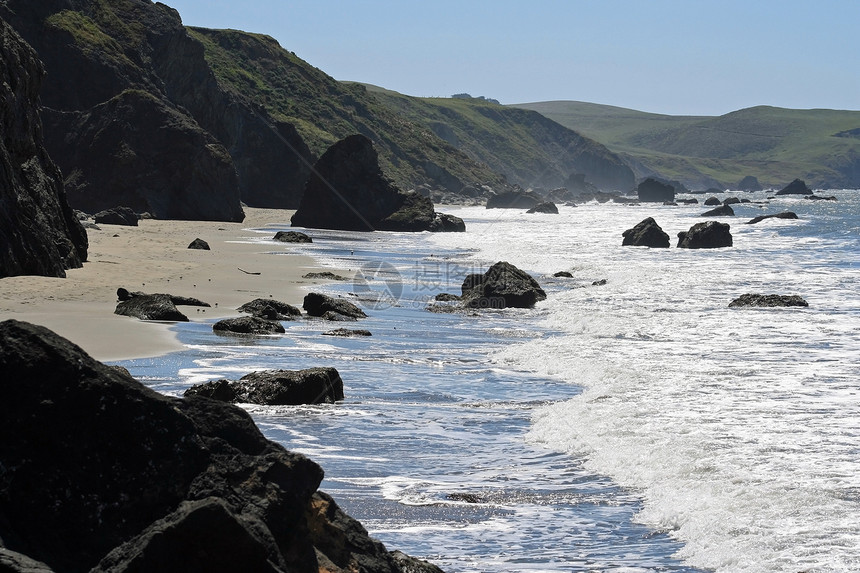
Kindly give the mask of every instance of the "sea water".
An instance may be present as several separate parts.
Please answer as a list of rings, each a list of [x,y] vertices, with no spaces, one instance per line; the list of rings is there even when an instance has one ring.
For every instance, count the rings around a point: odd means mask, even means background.
[[[388,546],[432,560],[448,571],[854,571],[860,567],[860,192],[836,191],[836,202],[742,194],[753,202],[733,206],[732,248],[705,250],[676,249],[674,236],[702,219],[703,206],[596,204],[562,207],[558,215],[475,208],[448,209],[466,221],[467,233],[439,234],[312,232],[315,243],[299,248],[332,268],[348,269],[349,280],[321,289],[356,301],[371,316],[357,323],[286,322],[286,336],[248,339],[215,335],[207,323],[180,324],[178,332],[188,350],[163,357],[123,362],[140,380],[165,393],[179,395],[191,384],[224,377],[235,379],[251,370],[335,365],[344,380],[346,399],[335,405],[292,407],[245,406],[268,437],[317,461],[327,472],[322,488]],[[535,275],[549,295],[533,309],[437,314],[426,310],[437,292],[458,293],[463,277],[503,259]],[[621,247],[621,233],[650,215],[673,237],[673,249]],[[727,308],[732,299],[747,293],[801,294],[808,308]],[[339,326],[371,330],[370,338],[333,338],[321,333]],[[259,247],[277,257],[285,250],[270,240],[275,228],[260,230]],[[751,217],[785,210],[797,212],[799,220],[771,219],[747,226]],[[564,269],[574,278],[552,277]]]

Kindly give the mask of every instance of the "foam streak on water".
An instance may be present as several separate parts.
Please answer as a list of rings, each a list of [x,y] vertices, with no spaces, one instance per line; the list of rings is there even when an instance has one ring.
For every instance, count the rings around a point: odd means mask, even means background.
[[[528,440],[585,459],[585,468],[643,495],[644,504],[635,519],[685,542],[678,555],[691,565],[723,571],[857,571],[860,565],[860,283],[860,192],[841,192],[837,203],[777,198],[764,212],[796,210],[801,220],[768,220],[753,226],[742,223],[763,210],[759,205],[734,205],[738,217],[731,219],[734,248],[704,251],[621,247],[620,232],[650,215],[672,236],[696,223],[700,207],[634,207],[589,205],[562,209],[558,218],[466,209],[456,213],[469,219],[479,257],[505,260],[539,273],[572,269],[569,287],[542,304],[544,327],[556,334],[506,348],[494,358],[497,364],[527,369],[574,383],[585,389],[579,396],[537,409]],[[811,304],[808,309],[728,309],[727,302],[746,292],[800,294]],[[432,239],[439,245],[453,244],[452,236]],[[591,281],[604,278],[606,286],[591,286]]]

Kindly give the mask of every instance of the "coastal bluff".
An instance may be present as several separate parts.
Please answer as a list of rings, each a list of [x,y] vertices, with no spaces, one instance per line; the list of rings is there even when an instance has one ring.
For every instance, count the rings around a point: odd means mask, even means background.
[[[438,567],[387,549],[318,488],[324,472],[315,462],[266,439],[243,409],[198,396],[181,399],[161,395],[139,383],[126,372],[95,361],[79,347],[43,327],[9,319],[0,324],[0,392],[0,435],[16,437],[0,441],[0,569],[7,571],[158,571],[167,572],[240,571],[279,572],[359,571],[439,573]]]

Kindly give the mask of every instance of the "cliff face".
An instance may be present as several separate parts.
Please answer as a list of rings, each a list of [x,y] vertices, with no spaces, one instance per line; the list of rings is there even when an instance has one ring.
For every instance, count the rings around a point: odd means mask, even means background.
[[[67,203],[60,173],[43,147],[38,97],[44,70],[33,51],[4,21],[0,19],[0,277],[30,274],[65,277],[65,269],[80,267],[87,256],[87,236]]]
[[[118,199],[129,195],[129,188],[104,187],[105,182],[133,181],[139,191],[131,199],[136,210],[148,211],[157,217],[238,220],[242,218],[240,199],[253,206],[288,207],[296,205],[310,166],[308,149],[290,126],[279,124],[242,98],[221,88],[203,57],[202,47],[186,33],[176,10],[144,0],[118,0],[108,3],[95,0],[53,0],[33,3],[28,0],[7,0],[0,11],[32,45],[45,63],[47,76],[43,91],[44,106],[51,109],[49,150],[67,177],[67,189],[72,205],[91,210],[116,206]],[[112,135],[116,143],[135,152],[131,161],[121,148],[105,158],[103,147],[90,146],[99,142],[80,138],[79,129],[94,122],[121,124]],[[136,117],[134,106],[115,106],[117,99],[128,101],[130,90],[150,96],[149,101],[159,100],[158,106],[148,106]],[[168,154],[161,146],[165,139],[177,140]],[[212,169],[207,178],[201,170],[202,165]],[[162,137],[152,137],[157,129]],[[116,110],[121,116],[108,115]],[[138,130],[146,134],[137,138]]]

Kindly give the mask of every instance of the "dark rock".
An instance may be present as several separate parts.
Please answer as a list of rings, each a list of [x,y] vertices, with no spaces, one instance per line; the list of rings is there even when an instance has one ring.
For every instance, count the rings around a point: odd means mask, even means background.
[[[278,231],[273,238],[273,240],[282,242],[293,243],[311,243],[313,242],[311,237],[304,233],[293,231]]]
[[[316,572],[337,562],[344,570],[402,573],[401,562],[318,489],[324,471],[308,459],[265,439],[246,412],[236,406],[196,396],[179,399],[159,394],[122,373],[93,360],[77,346],[42,327],[16,321],[0,322],[0,394],[0,435],[16,438],[0,441],[0,514],[0,569],[43,573],[49,571],[277,571]]]
[[[356,321],[358,317],[347,315],[331,310],[325,312],[319,316],[322,320],[340,322],[351,322]]]
[[[475,504],[478,503],[483,503],[485,500],[480,497],[479,495],[470,493],[452,493],[446,495],[446,499],[453,501],[458,501]]]
[[[382,230],[397,231],[420,231],[429,230],[435,216],[431,199],[414,192],[402,192],[382,172],[378,162],[378,156],[370,140],[362,135],[353,135],[332,145],[315,164],[313,172],[306,185],[304,194],[298,209],[291,219],[293,226],[364,231]]]
[[[772,218],[789,219],[799,219],[795,212],[786,211],[781,213],[766,215],[757,216],[749,221],[747,221],[747,224],[754,224],[766,219]]]
[[[128,89],[86,111],[50,112],[45,115],[49,147],[67,178],[65,183],[70,203],[84,210],[97,211],[123,204],[138,212],[147,211],[160,219],[243,221],[236,169],[227,150],[183,111],[178,109],[161,96],[134,89]]]
[[[680,204],[686,204],[684,205],[695,204],[699,204],[699,203],[698,199],[694,198],[688,198],[686,199],[677,199],[676,202]]]
[[[310,279],[323,279],[328,280],[343,281],[348,280],[348,278],[328,271],[322,272],[310,272],[303,275],[303,278]]]
[[[155,293],[159,296],[167,296],[173,304],[177,306],[188,306],[211,307],[210,304],[195,298],[161,293]],[[119,301],[126,301],[136,297],[141,297],[154,296],[139,291],[131,292],[124,288],[122,287],[117,289],[117,297]]]
[[[668,248],[670,245],[669,235],[665,233],[652,217],[648,217],[636,225],[632,228],[627,230],[622,233],[623,239],[622,246],[645,246],[655,248]]]
[[[367,316],[362,310],[352,303],[341,298],[334,298],[327,295],[316,293],[310,293],[304,297],[303,304],[304,310],[311,316],[322,317],[329,312],[353,319],[364,318]]]
[[[543,202],[543,199],[538,194],[531,191],[523,191],[510,191],[492,195],[488,199],[486,205],[487,209],[499,208],[516,209],[530,209]]]
[[[98,224],[109,224],[127,226],[138,226],[139,217],[130,207],[114,207],[99,212],[94,215],[94,221]]]
[[[218,381],[195,385],[185,391],[185,396],[198,396],[236,403],[248,403],[266,405],[293,405],[331,403],[344,399],[342,378],[334,367],[304,369],[298,371],[280,370],[268,370],[247,374],[237,381]]]
[[[808,195],[812,195],[813,191],[809,188],[803,180],[796,179],[787,186],[776,192],[776,196],[795,194]]]
[[[461,300],[460,296],[450,293],[439,293],[433,298],[437,301],[442,302],[452,302]]]
[[[760,191],[764,189],[756,177],[747,175],[737,184],[737,189],[741,191]]]
[[[213,326],[213,330],[217,332],[223,332],[239,334],[261,335],[278,334],[285,333],[284,327],[276,320],[270,320],[253,316],[243,317],[223,319],[217,322]]]
[[[735,215],[734,211],[730,205],[725,204],[713,209],[705,212],[700,215],[702,217],[720,217],[733,216]]]
[[[258,298],[244,304],[237,309],[240,312],[246,313],[259,318],[278,321],[285,321],[294,320],[301,315],[301,310],[294,306],[283,302],[272,299]]]
[[[732,246],[732,237],[730,233],[730,225],[714,221],[710,221],[694,224],[689,231],[678,233],[678,248],[685,248],[696,249],[703,248],[719,248]]]
[[[573,278],[573,274],[568,271],[559,271],[555,273],[554,272],[553,277],[560,278]]]
[[[543,202],[536,205],[526,212],[530,214],[536,213],[551,214],[558,214],[558,209],[555,203],[551,202]]]
[[[716,197],[711,196],[703,202],[705,206],[715,206],[720,205],[723,203]]]
[[[199,238],[197,238],[189,244],[188,249],[210,250],[209,244],[205,241]]]
[[[0,18],[0,207],[0,278],[21,275],[66,276],[65,269],[80,268],[87,258],[88,236],[67,201],[60,172],[44,148],[38,98],[44,70],[37,54]]]
[[[674,202],[675,194],[675,188],[671,185],[649,177],[640,183],[637,187],[637,193],[639,201],[646,202]]]
[[[179,321],[186,322],[190,319],[177,309],[170,296],[163,294],[156,294],[148,295],[140,293],[125,300],[118,303],[114,312],[119,315],[135,317],[144,320],[169,321]]]
[[[410,556],[400,551],[394,551],[390,553],[397,566],[400,573],[443,573],[442,569],[435,565],[427,561],[418,559]]]
[[[822,196],[816,195],[812,194],[814,195],[808,195],[804,197],[804,199],[817,201],[822,200],[833,201],[837,201],[837,198],[834,196]]]
[[[326,336],[349,337],[368,337],[373,335],[370,331],[362,329],[351,329],[340,328],[329,331],[321,333]]]
[[[501,309],[510,307],[525,308],[533,307],[535,303],[546,298],[546,293],[532,276],[506,262],[497,262],[484,275],[474,274],[467,276],[462,286],[462,299],[465,306],[472,308],[488,308]]]
[[[742,202],[740,198],[736,197],[729,197],[725,199],[724,199],[722,205],[727,205],[738,204]]]
[[[772,294],[768,295],[756,294],[745,294],[729,302],[729,307],[808,307],[808,302],[798,295],[784,295]]]
[[[603,286],[607,284],[607,279],[601,279],[592,282],[592,286]]]
[[[678,203],[673,201],[664,201],[663,204],[665,206],[678,206]]]
[[[436,212],[435,217],[430,226],[429,230],[432,232],[465,232],[466,228],[464,221],[460,218],[452,215]]]

